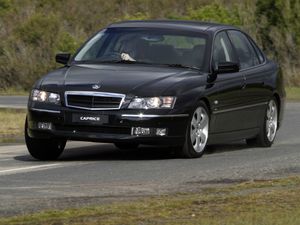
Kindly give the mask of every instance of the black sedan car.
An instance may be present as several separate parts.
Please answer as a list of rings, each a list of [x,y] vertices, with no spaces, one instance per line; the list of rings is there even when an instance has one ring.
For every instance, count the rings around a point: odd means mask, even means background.
[[[266,147],[272,146],[283,116],[285,101],[285,92],[282,78],[276,63],[268,59],[254,42],[247,34],[235,27],[226,25],[188,21],[170,21],[130,21],[115,23],[96,33],[73,56],[65,53],[56,55],[56,61],[64,66],[49,73],[36,82],[30,96],[25,131],[26,144],[31,155],[39,160],[49,160],[58,158],[64,149],[67,140],[91,141],[113,143],[120,149],[129,149],[136,148],[141,144],[174,146],[183,156],[190,158],[202,156],[207,145],[245,139],[248,144]]]

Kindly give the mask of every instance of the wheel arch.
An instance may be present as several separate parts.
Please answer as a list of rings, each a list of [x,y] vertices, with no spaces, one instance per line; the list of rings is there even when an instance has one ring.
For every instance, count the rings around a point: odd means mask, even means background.
[[[273,96],[275,99],[278,106],[278,120],[277,124],[278,122],[278,128],[276,129],[279,129],[281,125],[282,115],[283,111],[282,113],[282,104],[281,99],[279,94],[275,92],[273,95]]]
[[[206,97],[202,97],[202,99],[201,97],[199,101],[203,101],[206,105],[209,112],[207,113],[211,114],[211,109],[209,101]]]
[[[281,111],[280,112],[281,108],[281,102],[280,97],[278,93],[274,93],[273,96],[275,98],[278,105],[278,113],[280,117],[280,113]]]

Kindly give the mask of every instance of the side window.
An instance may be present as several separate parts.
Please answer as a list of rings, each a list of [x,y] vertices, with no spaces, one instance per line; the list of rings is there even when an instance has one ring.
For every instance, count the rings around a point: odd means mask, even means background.
[[[214,64],[221,62],[235,62],[237,61],[235,57],[233,49],[229,39],[226,33],[227,32],[221,32],[219,33],[218,33],[216,37],[215,37],[213,49],[213,60]]]
[[[265,61],[265,57],[263,56],[262,52],[253,40],[249,39],[252,44],[252,45],[254,48],[256,52],[259,59],[259,62],[262,63]]]
[[[259,59],[253,47],[246,36],[242,33],[241,32],[232,30],[233,31],[228,31],[229,36],[236,51],[239,59],[241,69],[245,69],[260,64]]]

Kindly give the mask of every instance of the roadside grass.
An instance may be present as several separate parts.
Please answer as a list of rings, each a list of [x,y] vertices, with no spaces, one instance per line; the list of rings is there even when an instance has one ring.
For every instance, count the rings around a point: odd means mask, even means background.
[[[27,91],[21,88],[16,88],[10,87],[12,88],[0,89],[0,96],[11,96],[16,95],[25,96],[29,95],[29,91]]]
[[[199,225],[203,224],[208,225],[275,225],[295,225],[300,224],[300,177],[290,177],[288,178],[264,181],[251,181],[229,186],[205,189],[196,193],[174,194],[164,195],[156,197],[142,197],[136,200],[123,202],[119,201],[92,207],[62,210],[60,211],[56,210],[21,216],[0,219],[0,225],[25,224],[83,224],[92,225],[99,224],[112,225],[121,224],[125,225],[142,224],[172,224]]]
[[[286,91],[287,99],[290,100],[299,101],[300,99],[300,87],[286,87]]]
[[[0,143],[14,142],[22,137],[23,137],[24,124],[26,115],[26,110],[22,109],[0,109]]]

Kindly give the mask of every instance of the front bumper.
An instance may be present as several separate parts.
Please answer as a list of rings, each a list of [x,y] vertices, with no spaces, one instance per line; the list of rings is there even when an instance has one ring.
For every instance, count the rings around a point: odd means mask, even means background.
[[[166,113],[162,114],[152,113],[151,114],[143,112],[129,110],[95,111],[80,110],[63,107],[59,110],[57,110],[33,107],[29,107],[27,116],[28,124],[28,133],[30,137],[39,138],[62,138],[70,140],[91,141],[111,143],[122,142],[133,142],[143,144],[157,144],[178,145],[184,143],[186,129],[189,116],[190,115],[182,113],[176,114]],[[91,116],[104,116],[108,118],[106,123],[99,125],[87,122],[83,124],[74,123],[72,120],[72,114],[79,114]],[[167,134],[164,136],[151,135],[145,136],[136,135],[132,134],[132,127],[163,128],[167,128]],[[50,130],[43,130],[38,128],[38,122],[49,122],[53,125]]]

